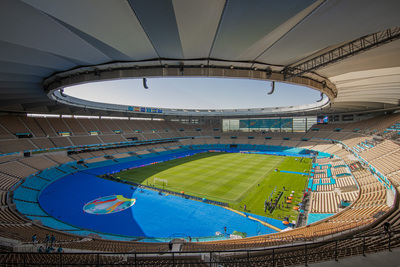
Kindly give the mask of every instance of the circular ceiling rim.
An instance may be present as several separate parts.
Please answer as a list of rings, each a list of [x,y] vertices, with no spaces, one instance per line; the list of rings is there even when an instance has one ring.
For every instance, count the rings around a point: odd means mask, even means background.
[[[212,116],[222,117],[263,116],[273,116],[284,113],[288,115],[304,115],[305,113],[318,112],[325,108],[330,107],[330,102],[334,100],[336,96],[336,88],[329,80],[318,76],[318,80],[312,77],[303,76],[287,80],[282,72],[272,71],[270,67],[259,68],[255,67],[251,68],[232,65],[225,66],[207,65],[202,64],[196,65],[187,65],[193,62],[188,62],[180,61],[179,64],[171,65],[165,64],[160,66],[156,60],[157,65],[148,64],[144,65],[137,62],[121,62],[92,66],[81,67],[55,74],[44,80],[43,86],[49,98],[62,104],[89,109],[125,112],[134,114],[139,112],[132,111],[130,106],[120,105],[111,105],[82,99],[65,95],[59,91],[69,86],[94,82],[136,78],[136,79],[149,78],[176,77],[189,77],[198,78],[202,77],[223,78],[236,78],[254,80],[274,81],[294,84],[298,85],[319,91],[327,97],[320,101],[308,104],[282,107],[273,107],[242,109],[168,109],[163,108],[163,112],[162,116]],[[152,114],[157,117],[162,114]]]

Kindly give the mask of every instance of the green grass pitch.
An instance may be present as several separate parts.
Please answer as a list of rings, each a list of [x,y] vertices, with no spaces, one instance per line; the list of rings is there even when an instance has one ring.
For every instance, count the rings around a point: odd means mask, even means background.
[[[265,215],[275,218],[282,218],[286,216],[295,216],[295,212],[292,207],[275,210],[273,214],[264,213],[264,202],[272,193],[274,198],[285,186],[286,190],[283,196],[288,196],[291,191],[296,191],[293,203],[299,201],[307,178],[298,174],[291,174],[275,172],[275,169],[301,172],[310,170],[311,164],[311,159],[304,159],[301,163],[299,158],[257,154],[225,153],[208,152],[192,156],[125,171],[114,175],[118,178],[137,183],[152,185],[156,187],[163,188],[162,182],[153,182],[155,178],[167,179],[168,183],[165,189],[179,192],[184,191],[186,194],[229,203],[232,208],[243,211],[243,206],[247,205],[247,211],[256,214]]]

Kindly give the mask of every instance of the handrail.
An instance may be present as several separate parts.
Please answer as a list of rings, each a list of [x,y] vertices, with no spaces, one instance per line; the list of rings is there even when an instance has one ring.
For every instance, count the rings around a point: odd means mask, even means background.
[[[395,227],[387,233],[381,233],[358,236],[352,236],[338,239],[321,241],[310,243],[288,245],[279,247],[260,248],[254,249],[224,250],[212,251],[207,250],[201,251],[190,251],[184,252],[180,251],[146,252],[77,252],[51,253],[27,252],[0,252],[0,256],[3,264],[12,264],[17,261],[23,265],[34,263],[39,256],[44,260],[48,259],[51,263],[45,265],[64,266],[70,265],[70,261],[74,259],[79,255],[83,257],[90,256],[84,260],[91,261],[87,265],[102,266],[108,265],[110,260],[114,259],[120,262],[137,260],[142,262],[151,261],[167,261],[173,264],[178,260],[183,260],[187,261],[203,259],[212,264],[223,263],[255,263],[260,261],[259,257],[264,256],[263,262],[265,263],[269,261],[273,262],[289,260],[294,258],[301,263],[307,264],[308,260],[312,260],[312,258],[307,258],[308,255],[315,255],[321,252],[321,248],[324,252],[333,254],[336,259],[347,256],[338,254],[338,250],[343,251],[362,246],[362,250],[354,250],[357,254],[362,255],[370,246],[375,251],[390,250],[393,242],[397,243],[400,237],[400,227]],[[381,241],[376,243],[377,237]],[[356,242],[346,242],[351,240]]]

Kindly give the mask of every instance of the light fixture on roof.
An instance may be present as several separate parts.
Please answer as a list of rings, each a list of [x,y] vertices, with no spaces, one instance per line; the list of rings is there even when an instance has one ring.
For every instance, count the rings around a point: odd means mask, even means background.
[[[267,94],[269,95],[273,94],[275,89],[275,81],[272,81],[271,84],[271,91]]]
[[[94,71],[94,75],[95,79],[99,79],[100,77],[100,70],[99,69],[95,69]]]
[[[60,94],[62,97],[66,97],[68,96],[64,94],[64,89],[60,89]]]
[[[231,64],[230,69],[233,69],[235,67],[232,65]]]
[[[325,94],[321,93],[321,99],[320,99],[316,102],[321,102],[323,99],[324,95]]]
[[[266,70],[266,73],[267,79],[271,79],[270,78],[272,74],[272,70],[269,66]]]
[[[143,78],[143,87],[146,89],[148,89],[147,83],[147,79],[145,78]]]

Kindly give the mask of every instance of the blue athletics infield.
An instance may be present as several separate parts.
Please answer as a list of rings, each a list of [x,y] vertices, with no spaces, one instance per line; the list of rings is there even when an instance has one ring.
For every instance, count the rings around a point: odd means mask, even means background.
[[[158,191],[146,189],[141,190],[129,185],[96,177],[93,173],[78,172],[57,180],[44,189],[39,196],[39,203],[43,210],[53,217],[59,220],[80,228],[102,233],[122,235],[134,237],[166,238],[176,235],[185,235],[193,238],[215,236],[216,232],[224,233],[225,226],[229,235],[232,231],[246,232],[248,237],[276,232],[257,221],[220,207],[176,196],[163,194],[159,195]],[[285,228],[280,221],[269,218],[256,216],[261,220],[281,229]]]

